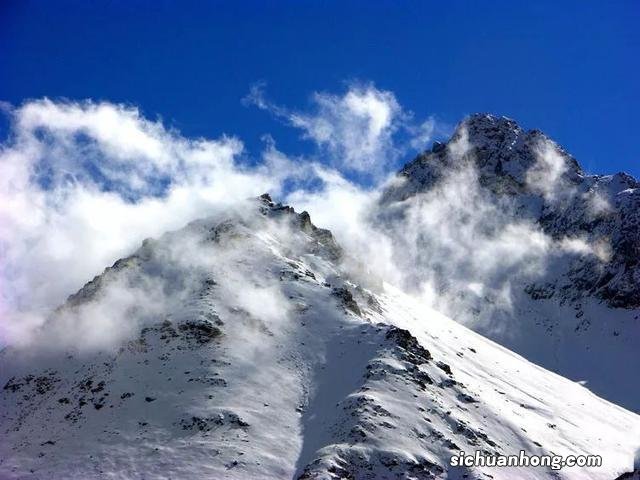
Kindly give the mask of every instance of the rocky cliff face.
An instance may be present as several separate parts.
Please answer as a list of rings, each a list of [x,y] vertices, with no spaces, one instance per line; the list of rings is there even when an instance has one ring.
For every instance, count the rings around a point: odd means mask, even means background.
[[[479,183],[497,204],[507,199],[519,219],[529,219],[554,238],[580,237],[608,246],[607,261],[583,262],[573,267],[569,282],[555,285],[556,294],[575,299],[584,296],[594,296],[613,308],[640,308],[640,182],[624,172],[611,175],[587,175],[576,160],[558,145],[538,130],[524,131],[515,121],[502,117],[479,114],[470,117],[460,124],[448,143],[435,143],[431,151],[425,152],[404,167],[399,174],[401,184],[389,188],[383,196],[383,203],[399,202],[432,189],[450,173],[470,164],[476,169]]]

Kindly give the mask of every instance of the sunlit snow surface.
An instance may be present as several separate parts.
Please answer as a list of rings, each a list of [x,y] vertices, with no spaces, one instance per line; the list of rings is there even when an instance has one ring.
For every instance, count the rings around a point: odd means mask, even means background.
[[[116,284],[165,292],[165,304],[125,310],[125,322],[138,326],[133,336],[115,337],[118,344],[97,349],[63,344],[54,319],[50,338],[66,347],[43,346],[47,333],[22,350],[4,350],[0,375],[0,478],[54,479],[125,478],[164,479],[431,478],[537,479],[541,478],[610,479],[632,469],[634,452],[639,445],[640,417],[599,398],[583,386],[538,367],[386,285],[374,290],[359,287],[340,272],[330,248],[307,228],[298,229],[299,216],[287,210],[274,220],[246,218],[239,220],[209,219],[147,244],[70,301],[82,316],[84,305],[104,302],[102,292]],[[522,449],[531,454],[602,455],[604,466],[588,469],[453,469],[448,459],[458,451],[516,454]],[[105,316],[118,333],[122,320]]]

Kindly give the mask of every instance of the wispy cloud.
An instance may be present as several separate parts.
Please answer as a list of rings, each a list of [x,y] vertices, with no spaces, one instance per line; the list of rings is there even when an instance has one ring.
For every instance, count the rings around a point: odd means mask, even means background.
[[[0,251],[2,255],[2,308],[12,310],[47,308],[60,301],[107,265],[127,253],[145,237],[159,235],[167,230],[180,227],[195,218],[206,215],[215,207],[227,205],[268,190],[277,192],[281,181],[279,170],[244,169],[235,161],[243,148],[240,140],[225,137],[214,140],[190,140],[164,128],[161,123],[147,120],[134,108],[106,103],[77,103],[42,100],[27,103],[11,112],[12,135],[0,152]]]
[[[253,105],[261,109],[268,111],[291,126],[301,130],[305,139],[311,140],[328,159],[330,163],[341,171],[361,173],[365,172],[376,175],[386,172],[404,154],[410,149],[419,150],[424,149],[432,139],[436,130],[435,120],[431,118],[419,124],[415,124],[412,112],[403,110],[393,92],[378,89],[372,84],[351,84],[343,94],[317,92],[312,95],[311,108],[307,111],[291,110],[268,100],[265,93],[265,83],[258,83],[253,86],[243,101],[246,105]]]
[[[534,191],[541,194],[547,202],[554,203],[572,196],[575,194],[575,189],[567,180],[565,175],[569,170],[565,156],[560,152],[558,147],[552,141],[542,141],[536,148],[536,163],[527,171],[526,180],[528,186]]]
[[[606,261],[608,248],[605,243],[580,237],[554,238],[544,232],[534,219],[520,215],[509,197],[494,197],[482,184],[474,157],[474,147],[465,128],[461,126],[454,140],[447,145],[447,153],[451,160],[451,168],[441,171],[442,177],[423,191],[414,192],[406,199],[394,201],[382,193],[388,188],[402,190],[405,184],[397,178],[366,191],[341,177],[325,174],[325,189],[312,194],[302,191],[294,192],[290,197],[293,203],[306,209],[325,226],[331,229],[350,254],[348,271],[369,284],[391,282],[458,320],[490,322],[495,311],[509,312],[515,295],[526,285],[543,277],[552,265],[557,268],[582,255]],[[540,193],[546,198],[561,189],[561,171],[552,168],[559,176],[528,176],[536,179]],[[542,157],[533,168],[541,168]]]
[[[274,139],[266,135],[264,151],[253,167],[240,163],[243,143],[237,138],[189,139],[157,122],[146,119],[136,108],[112,103],[33,101],[8,109],[13,133],[0,150],[0,280],[2,284],[0,304],[0,335],[22,336],[40,325],[48,312],[114,260],[130,254],[145,237],[155,237],[193,221],[244,204],[246,199],[268,191],[299,208],[309,210],[318,226],[331,228],[346,251],[344,268],[359,281],[380,284],[382,280],[400,285],[432,301],[439,308],[455,313],[457,297],[443,292],[442,283],[449,283],[448,291],[483,298],[492,296],[508,306],[512,279],[541,273],[557,252],[593,253],[594,248],[581,239],[551,239],[530,222],[514,220],[515,212],[486,198],[474,168],[458,168],[432,189],[399,204],[380,207],[381,194],[394,181],[395,164],[402,154],[427,142],[440,127],[432,120],[414,122],[412,114],[402,108],[393,93],[367,85],[353,85],[340,94],[315,93],[309,111],[298,112],[268,102],[260,85],[253,88],[245,101],[269,112],[299,130],[319,148],[317,156],[293,158],[278,149]],[[541,150],[538,163],[526,178],[543,196],[556,195],[565,170],[552,151]],[[125,285],[107,293],[114,307],[84,312],[109,330],[105,312],[125,312],[133,302],[143,306],[142,297],[152,298],[164,288],[152,288],[139,294]],[[447,149],[452,158],[464,159],[473,147],[463,129]],[[375,173],[367,186],[353,180],[353,173]],[[89,338],[98,343],[101,338],[89,335],[90,325],[82,324]],[[78,316],[66,318],[68,322],[83,322]],[[149,311],[162,302],[153,300]],[[123,327],[120,338],[131,331]],[[269,289],[259,293],[268,298]]]

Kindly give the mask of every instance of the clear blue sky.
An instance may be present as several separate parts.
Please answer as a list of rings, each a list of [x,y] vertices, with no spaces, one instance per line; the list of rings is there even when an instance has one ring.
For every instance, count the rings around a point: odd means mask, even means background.
[[[560,142],[592,173],[612,173],[621,169],[640,177],[640,153],[637,117],[640,110],[640,1],[631,1],[351,2],[311,1],[286,2],[42,1],[4,0],[0,2],[0,99],[17,105],[26,99],[40,97],[79,99],[89,98],[137,104],[149,118],[159,117],[188,136],[216,137],[222,133],[238,135],[255,155],[260,150],[260,136],[270,131],[282,149],[292,154],[300,149],[299,133],[273,121],[264,111],[243,107],[240,101],[255,81],[266,81],[269,97],[291,107],[305,106],[311,91],[339,92],[349,80],[373,81],[378,88],[394,91],[400,103],[421,118],[432,115],[452,125],[468,113],[483,111],[510,116],[528,128],[539,128]]]

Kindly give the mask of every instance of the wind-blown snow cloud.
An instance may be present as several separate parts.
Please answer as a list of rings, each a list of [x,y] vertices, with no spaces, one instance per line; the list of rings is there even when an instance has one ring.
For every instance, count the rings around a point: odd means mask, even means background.
[[[536,155],[536,162],[531,169],[527,170],[526,181],[528,185],[532,190],[542,194],[546,201],[552,203],[565,199],[574,195],[576,190],[566,181],[565,175],[569,169],[564,157],[553,142],[547,141],[538,145]]]
[[[165,231],[178,228],[195,218],[207,215],[210,211],[269,190],[277,192],[281,181],[277,171],[268,171],[268,166],[248,170],[239,165],[237,159],[243,144],[237,139],[224,137],[216,140],[189,140],[163,127],[161,123],[147,120],[134,108],[106,103],[85,103],[53,102],[45,99],[28,103],[10,113],[13,130],[10,138],[0,152],[0,239],[2,291],[1,312],[3,319],[16,312],[37,312],[51,308],[116,259],[127,254],[146,237],[159,235]]]
[[[474,169],[460,168],[433,189],[397,206],[405,222],[400,229],[378,217],[382,192],[391,183],[399,156],[428,142],[440,127],[431,119],[416,125],[410,112],[403,110],[392,93],[369,86],[352,86],[343,94],[315,93],[311,111],[297,112],[269,103],[260,88],[255,87],[245,101],[267,110],[297,129],[318,148],[310,158],[292,158],[277,149],[275,141],[267,135],[259,163],[250,167],[242,163],[243,143],[237,138],[189,139],[157,122],[146,119],[136,108],[108,103],[31,101],[9,112],[13,132],[0,151],[0,282],[0,344],[24,339],[44,322],[49,311],[116,260],[132,253],[142,240],[179,228],[196,219],[233,208],[266,191],[299,209],[309,210],[316,225],[331,228],[346,252],[344,268],[361,282],[380,286],[383,280],[404,287],[450,313],[455,300],[443,293],[443,279],[449,283],[449,291],[485,297],[490,293],[508,306],[511,277],[541,273],[556,250],[591,254],[591,247],[580,239],[553,241],[528,222],[514,222],[512,210],[502,210],[484,197]],[[122,318],[133,303],[145,308],[152,317],[164,286],[147,285],[140,291],[118,283],[104,295],[106,304],[60,319],[59,342],[75,321],[88,344],[101,345],[101,339],[120,340],[135,330],[134,325],[109,324],[114,312]],[[553,152],[541,151],[539,164],[527,178],[545,196],[554,195],[564,171]],[[449,153],[462,159],[472,147],[463,131],[457,141],[449,144]],[[271,285],[255,294],[261,298],[277,298]],[[373,183],[360,184],[351,179],[373,173]],[[96,318],[95,330],[81,319]],[[286,310],[279,301],[271,310]]]
[[[541,278],[553,264],[578,256],[591,256],[603,260],[607,259],[607,246],[599,242],[593,244],[582,238],[551,238],[533,220],[518,215],[509,198],[494,197],[482,187],[473,157],[473,150],[466,129],[461,127],[455,140],[446,145],[452,166],[430,189],[413,194],[406,200],[388,202],[383,193],[386,188],[402,188],[402,181],[393,178],[373,189],[365,190],[329,173],[323,175],[325,188],[312,194],[302,191],[295,192],[289,196],[292,203],[308,210],[318,223],[331,229],[339,241],[351,255],[349,269],[361,282],[375,285],[375,280],[394,283],[433,307],[463,322],[491,321],[491,314],[496,311],[510,312],[514,295],[528,283]],[[541,173],[527,178],[535,179],[543,197],[558,199],[562,172],[556,152],[546,152],[534,167]],[[545,174],[549,168],[558,174],[547,181]]]
[[[351,182],[335,171],[316,165],[316,175],[322,182],[322,188],[311,192],[302,189],[291,192],[287,198],[287,202],[302,210],[306,210],[310,213],[315,224],[331,230],[338,242],[348,253],[344,260],[346,269],[363,285],[371,287],[382,285],[383,280],[389,283],[400,285],[404,279],[404,274],[399,270],[394,257],[395,251],[394,239],[371,222],[371,216],[378,208],[378,202],[384,184],[374,188],[366,189]]]

